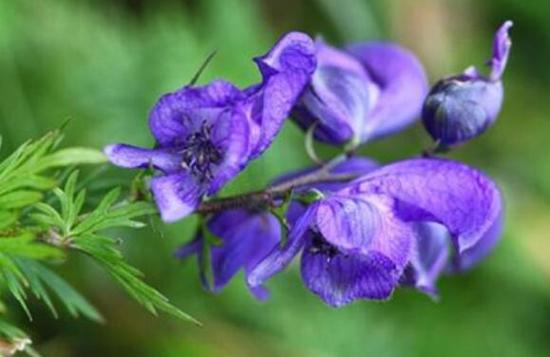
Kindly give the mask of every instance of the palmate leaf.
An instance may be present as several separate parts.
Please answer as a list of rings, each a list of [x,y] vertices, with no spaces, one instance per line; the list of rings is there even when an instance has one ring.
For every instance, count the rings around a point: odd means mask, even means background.
[[[85,197],[84,191],[76,192],[77,172],[73,172],[68,178],[63,190],[54,188],[54,193],[59,203],[59,210],[50,205],[42,203],[35,205],[37,212],[31,215],[37,223],[49,227],[55,226],[58,232],[56,238],[58,245],[77,250],[90,256],[96,261],[125,289],[127,293],[151,312],[156,314],[157,310],[164,311],[176,317],[199,323],[191,317],[169,303],[167,298],[143,281],[141,272],[127,263],[124,259],[115,240],[98,233],[98,232],[108,228],[124,227],[143,228],[143,223],[134,219],[146,215],[156,214],[156,208],[148,202],[135,202],[119,201],[120,189],[114,189],[106,194],[94,210],[87,212],[81,212]]]
[[[106,195],[95,209],[82,213],[86,198],[85,190],[77,190],[78,173],[65,170],[65,174],[53,176],[54,168],[83,164],[98,164],[106,161],[105,156],[98,150],[82,148],[56,149],[62,136],[60,131],[54,131],[35,141],[26,142],[0,163],[0,287],[11,294],[19,303],[31,320],[31,313],[27,303],[28,297],[33,296],[45,304],[54,316],[58,316],[55,300],[59,300],[72,316],[84,316],[95,321],[103,321],[102,316],[85,298],[42,262],[61,259],[68,249],[89,255],[119,283],[129,295],[151,312],[163,311],[180,318],[196,322],[193,318],[171,305],[166,297],[144,282],[142,274],[125,261],[115,240],[98,233],[108,228],[125,227],[140,227],[144,225],[135,218],[156,213],[155,206],[146,202],[130,202],[119,199],[120,189],[113,190]],[[3,336],[8,341],[5,345],[10,348],[19,346],[23,334],[16,335],[7,324],[0,326],[0,355],[2,351]],[[43,201],[47,191],[53,193],[54,202]],[[63,189],[56,187],[62,177],[67,177]]]

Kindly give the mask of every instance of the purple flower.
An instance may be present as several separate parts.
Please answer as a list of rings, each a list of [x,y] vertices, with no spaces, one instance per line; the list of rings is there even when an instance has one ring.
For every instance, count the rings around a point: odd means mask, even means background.
[[[293,118],[304,130],[316,124],[314,134],[316,139],[327,143],[339,145],[347,142],[362,143],[400,130],[410,124],[419,116],[423,101],[428,90],[427,80],[422,66],[411,52],[395,44],[380,42],[372,42],[353,44],[345,50],[340,50],[326,44],[320,39],[316,43],[318,65],[310,84],[293,112]]]
[[[225,81],[218,80],[204,86],[187,86],[161,97],[150,112],[149,125],[157,144],[154,149],[147,149],[121,144],[107,146],[105,152],[113,164],[128,168],[155,168],[160,174],[151,179],[151,189],[163,220],[169,223],[182,218],[194,211],[204,195],[212,195],[242,170],[250,160],[259,156],[269,145],[282,126],[294,103],[301,94],[315,69],[314,43],[306,34],[294,32],[286,35],[265,55],[255,59],[263,78],[261,83],[242,90]]]
[[[469,67],[462,74],[443,79],[434,85],[425,101],[422,113],[423,122],[425,127],[434,140],[438,141],[442,146],[454,146],[459,145],[481,134],[494,123],[501,109],[503,98],[503,88],[501,78],[505,68],[510,50],[511,44],[508,32],[512,25],[512,21],[506,21],[497,31],[494,39],[492,59],[487,62],[491,69],[489,76],[483,76],[473,67]]]
[[[443,225],[431,222],[418,223],[415,227],[416,248],[414,254],[400,279],[399,284],[414,287],[434,298],[437,298],[436,282],[441,274],[448,270],[450,257],[451,239],[449,232]]]
[[[448,231],[455,256],[451,266],[456,270],[467,269],[488,254],[498,239],[501,220],[501,196],[495,184],[480,172],[454,161],[434,159],[414,159],[400,162],[380,168],[352,182],[344,188],[309,206],[291,229],[288,242],[283,248],[277,247],[248,274],[247,282],[252,289],[262,286],[267,279],[284,269],[301,250],[302,279],[307,287],[329,305],[339,307],[358,299],[387,299],[401,282],[415,286],[431,294],[435,293],[435,279],[447,266],[445,231],[421,230],[419,224],[429,222],[437,223]]]
[[[203,251],[204,237],[199,233],[193,241],[183,246],[176,252],[176,256],[183,259],[191,255],[197,255],[199,262],[201,283],[205,289],[218,293],[242,267],[246,276],[279,242],[281,233],[278,220],[268,212],[251,212],[244,209],[236,209],[223,212],[214,216],[208,221],[207,226],[211,233],[222,239],[222,246],[210,246],[210,257],[213,280],[213,287],[209,286],[203,264]],[[267,292],[261,287],[255,287],[250,290],[259,300],[267,297]]]
[[[276,247],[280,244],[281,231],[278,220],[269,211],[250,211],[246,209],[235,209],[216,214],[208,220],[207,227],[214,235],[220,238],[222,242],[222,246],[211,246],[210,259],[212,263],[213,287],[209,286],[204,270],[202,252],[204,241],[202,234],[198,234],[193,241],[181,247],[176,254],[179,258],[185,258],[191,255],[198,255],[201,281],[205,289],[219,292],[242,267],[247,278],[250,272]],[[336,166],[331,172],[335,174],[366,174],[378,166],[371,160],[364,158],[353,158]],[[305,209],[302,205],[293,201],[287,213],[288,222],[293,222],[302,215]],[[276,180],[277,184],[310,172],[313,168],[290,173]],[[314,187],[324,192],[335,190],[343,187],[342,183],[318,184]],[[259,299],[265,299],[269,293],[261,286],[249,287],[254,296]],[[302,187],[303,190],[311,187]]]

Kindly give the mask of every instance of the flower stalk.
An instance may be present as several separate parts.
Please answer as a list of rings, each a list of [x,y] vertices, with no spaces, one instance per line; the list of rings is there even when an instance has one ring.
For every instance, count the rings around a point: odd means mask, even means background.
[[[277,185],[272,186],[264,190],[251,192],[212,200],[204,202],[199,206],[197,212],[203,215],[217,213],[226,210],[241,208],[260,209],[258,208],[273,207],[276,205],[275,201],[282,198],[295,189],[308,185],[333,182],[348,182],[358,177],[358,174],[346,174],[334,175],[329,172],[330,165],[327,165],[309,174],[293,179],[289,180]]]

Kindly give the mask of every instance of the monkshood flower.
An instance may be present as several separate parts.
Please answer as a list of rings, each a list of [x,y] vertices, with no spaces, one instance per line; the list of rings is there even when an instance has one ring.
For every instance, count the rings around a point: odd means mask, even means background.
[[[225,81],[217,80],[205,86],[187,86],[161,97],[150,112],[149,127],[157,142],[154,150],[119,144],[109,146],[104,150],[113,164],[126,168],[153,168],[160,173],[151,179],[151,189],[163,221],[171,222],[182,218],[194,211],[204,195],[212,195],[242,170],[250,160],[260,155],[269,145],[278,132],[297,98],[301,95],[315,68],[314,42],[304,33],[293,32],[283,36],[267,54],[255,59],[263,78],[262,82],[242,90]]]
[[[428,91],[427,79],[421,64],[410,51],[393,43],[379,42],[370,42],[354,44],[342,50],[330,46],[318,39],[316,43],[318,65],[310,84],[293,112],[293,118],[301,128],[307,129],[316,124],[314,134],[315,138],[326,143],[338,145],[350,142],[358,144],[393,133],[402,129],[419,117],[423,101]]]
[[[301,274],[306,287],[331,306],[339,307],[358,299],[387,299],[400,283],[412,285],[428,293],[435,293],[435,280],[447,265],[448,256],[446,235],[447,233],[455,255],[449,262],[454,270],[468,269],[488,254],[500,236],[501,216],[501,196],[496,186],[488,177],[461,163],[439,159],[412,159],[389,165],[373,171],[323,199],[311,204],[290,230],[288,243],[283,247],[275,247],[248,275],[247,282],[252,289],[262,286],[266,280],[282,270],[301,252]],[[423,233],[420,225],[429,222],[437,223],[446,229],[437,230],[432,227],[423,227],[429,231]]]
[[[210,257],[213,280],[213,286],[209,286],[204,269],[202,252],[203,250],[204,238],[200,232],[194,240],[180,248],[175,254],[180,258],[186,258],[192,255],[196,255],[199,261],[200,279],[204,288],[218,293],[242,267],[246,276],[280,243],[281,231],[279,222],[269,211],[255,211],[242,208],[220,212],[208,220],[207,226],[211,233],[221,239],[221,246],[210,246]],[[338,164],[330,172],[336,174],[352,174],[363,175],[378,167],[376,163],[369,159],[357,157]],[[305,209],[302,205],[296,202],[292,202],[287,213],[287,218],[291,224],[302,215]],[[343,187],[344,183],[324,183],[315,185],[316,189],[326,192],[334,191]],[[274,183],[281,183],[312,171],[313,168],[291,173],[276,179]],[[257,299],[265,299],[268,295],[267,290],[260,286],[250,287],[251,292]],[[306,190],[312,186],[304,186],[300,190]]]
[[[488,76],[481,75],[474,67],[470,67],[461,74],[443,79],[434,85],[425,101],[422,113],[423,123],[429,133],[440,145],[449,147],[459,145],[481,134],[493,124],[499,113],[502,105],[503,95],[502,75],[506,66],[511,46],[511,42],[508,32],[512,25],[512,21],[507,21],[497,31],[494,39],[492,59],[487,62],[491,70]]]

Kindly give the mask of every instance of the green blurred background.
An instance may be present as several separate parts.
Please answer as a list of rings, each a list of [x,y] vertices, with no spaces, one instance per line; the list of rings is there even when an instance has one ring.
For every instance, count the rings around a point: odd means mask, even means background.
[[[279,35],[293,28],[321,35],[334,44],[380,38],[399,42],[413,49],[424,63],[432,83],[444,75],[458,72],[471,64],[481,65],[489,57],[493,32],[504,19],[514,19],[513,50],[505,77],[506,101],[496,126],[483,136],[450,155],[489,172],[506,191],[507,217],[503,240],[491,256],[476,269],[461,276],[443,278],[440,283],[441,300],[436,303],[414,291],[402,289],[387,303],[359,302],[338,310],[330,309],[302,286],[296,266],[271,281],[272,298],[263,304],[255,301],[247,292],[239,275],[221,295],[209,295],[200,288],[195,261],[179,262],[171,257],[176,246],[190,239],[195,221],[191,218],[168,227],[152,220],[151,229],[112,232],[122,238],[129,261],[143,270],[149,282],[170,297],[175,304],[205,323],[202,328],[164,316],[155,319],[127,297],[110,279],[84,258],[74,256],[58,270],[98,306],[108,321],[103,326],[63,316],[56,321],[38,303],[33,306],[35,320],[31,324],[13,308],[11,315],[30,331],[37,349],[46,356],[490,356],[550,356],[550,161],[547,147],[550,130],[550,20],[550,2],[543,0],[460,1],[456,0],[280,0],[262,1],[242,0],[104,1],[0,0],[0,132],[4,140],[2,156],[28,138],[37,136],[71,118],[65,143],[100,147],[116,141],[149,146],[152,142],[146,123],[148,110],[161,94],[175,89],[188,81],[207,55],[215,48],[219,52],[202,77],[201,83],[222,76],[244,87],[260,78],[251,58],[266,51]],[[308,164],[300,132],[289,122],[267,154],[250,166],[224,193],[259,188],[273,175]],[[429,141],[419,124],[392,138],[366,146],[362,152],[385,162],[417,154]],[[133,173],[108,167],[92,185],[97,190],[125,182]]]

